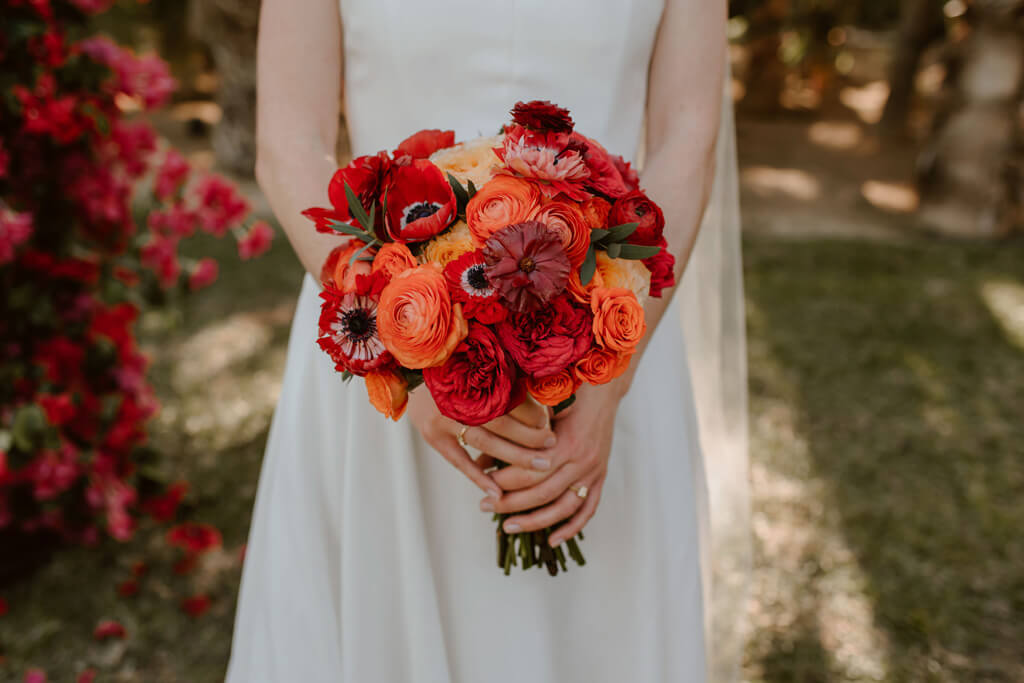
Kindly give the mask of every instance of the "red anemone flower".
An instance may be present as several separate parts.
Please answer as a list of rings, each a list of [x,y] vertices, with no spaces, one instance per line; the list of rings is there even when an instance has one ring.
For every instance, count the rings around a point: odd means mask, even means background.
[[[409,156],[414,159],[426,159],[438,150],[452,147],[455,143],[455,133],[451,130],[428,129],[419,131],[401,142],[394,152],[394,157]]]
[[[435,165],[425,159],[414,159],[409,165],[394,166],[386,193],[386,225],[388,234],[393,241],[405,243],[419,242],[428,240],[445,230],[455,217],[457,205],[454,193],[448,181]]]
[[[444,274],[449,286],[453,301],[463,304],[463,315],[468,319],[474,319],[485,324],[494,324],[506,318],[508,311],[499,300],[498,291],[488,278],[486,270],[486,261],[481,250],[477,250],[465,254],[445,266]]]
[[[392,357],[385,347],[379,335],[377,325],[377,312],[380,293],[387,280],[380,274],[370,276],[357,276],[355,290],[343,291],[335,286],[333,282],[326,282],[320,295],[324,302],[321,308],[318,345],[331,357],[339,371],[348,371],[360,376],[391,362]]]

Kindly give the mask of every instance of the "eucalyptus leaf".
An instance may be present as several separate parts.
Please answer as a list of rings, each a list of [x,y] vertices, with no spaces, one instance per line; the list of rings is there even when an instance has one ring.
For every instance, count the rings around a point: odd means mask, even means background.
[[[609,228],[608,242],[622,242],[632,234],[639,227],[639,223],[635,222],[623,224]]]
[[[594,246],[591,245],[580,268],[580,280],[582,285],[586,286],[592,279],[596,270],[596,255]]]
[[[346,370],[342,372],[341,376],[342,382],[347,382],[351,380],[355,375],[351,372]]]
[[[618,258],[620,254],[623,245],[617,242],[613,242],[607,246],[607,253],[610,258]]]
[[[469,197],[467,191],[453,175],[450,172],[446,174],[450,185],[456,197],[459,207],[463,208],[468,202]]]
[[[468,199],[472,199],[475,194],[476,194],[478,190],[472,180],[468,180]]]
[[[368,242],[356,252],[354,253],[349,262],[349,267],[366,252],[366,250],[375,245],[378,241],[374,240]],[[367,260],[373,260],[372,258]]]
[[[346,181],[344,187],[350,213],[360,224],[366,232],[372,231],[373,225],[359,199]]]
[[[620,249],[617,258],[631,259],[636,260],[649,258],[655,255],[661,251],[661,247],[655,246],[649,246],[626,244],[617,245]]]
[[[601,241],[609,235],[610,231],[605,229],[593,228],[591,231],[591,241],[592,243]]]
[[[362,241],[366,242],[374,239],[370,234],[363,230],[347,224],[338,222],[336,223],[332,223],[331,228],[338,232],[358,238]]]

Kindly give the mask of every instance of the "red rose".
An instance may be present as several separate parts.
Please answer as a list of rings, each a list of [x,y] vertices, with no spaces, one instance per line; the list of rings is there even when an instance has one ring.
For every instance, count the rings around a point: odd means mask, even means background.
[[[642,191],[636,190],[616,200],[613,206],[609,221],[613,225],[638,222],[640,227],[627,239],[630,243],[642,245],[656,245],[661,242],[664,225],[664,216],[659,206],[648,198]]]
[[[662,296],[663,290],[672,287],[676,284],[674,273],[675,257],[667,248],[667,243],[663,238],[661,242],[662,250],[655,255],[643,260],[643,264],[647,267],[651,274],[650,289],[650,296],[658,298]]]
[[[444,131],[435,129],[422,130],[407,138],[399,144],[394,153],[395,158],[407,155],[415,159],[426,159],[438,150],[452,147],[455,143],[455,132],[450,130]]]
[[[395,166],[392,171],[390,182],[387,188],[387,213],[385,220],[388,235],[393,241],[406,243],[426,241],[444,231],[456,216],[456,201],[453,190],[438,167],[425,159],[417,159],[406,165]]]
[[[560,372],[581,358],[593,346],[592,317],[590,311],[572,304],[567,297],[559,297],[549,305],[530,313],[510,314],[508,318],[496,326],[496,332],[504,347],[525,373],[535,378],[546,377]]]
[[[481,425],[507,413],[523,396],[514,363],[492,331],[486,326],[471,322],[467,336],[442,366],[423,369],[424,381],[440,412],[447,417],[469,426]]]

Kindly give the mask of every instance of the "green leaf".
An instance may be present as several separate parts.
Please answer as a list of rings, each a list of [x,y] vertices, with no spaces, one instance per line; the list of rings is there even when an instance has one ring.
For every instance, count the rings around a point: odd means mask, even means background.
[[[595,247],[592,245],[588,250],[583,263],[581,264],[580,271],[580,276],[581,284],[585,286],[592,280],[596,270],[596,256]]]
[[[630,259],[636,260],[648,258],[658,254],[662,247],[654,246],[647,246],[627,244],[616,245],[621,248],[617,258]]]
[[[374,227],[359,199],[346,181],[344,187],[350,213],[360,224],[366,232],[371,232]]]
[[[591,230],[591,242],[593,243],[601,241],[609,235],[611,231],[604,229],[595,228]]]
[[[609,229],[608,242],[622,242],[632,234],[639,227],[639,223],[633,222],[612,227]]]
[[[554,405],[553,412],[556,415],[568,408],[575,403],[577,397],[575,393],[569,397],[555,406]]]
[[[378,243],[374,240],[368,242],[361,248],[350,257],[349,266],[350,266],[371,247]],[[372,258],[367,260],[373,260]]]
[[[450,172],[446,174],[449,182],[456,197],[461,213],[469,199],[467,191]]]
[[[335,231],[355,237],[365,242],[372,240],[373,236],[361,229],[344,223],[335,222],[330,225]]]
[[[468,198],[471,200],[478,190],[472,180],[468,180]]]
[[[607,246],[607,253],[610,258],[618,258],[620,254],[623,245],[617,242],[613,242]]]
[[[341,376],[342,382],[349,382],[355,375],[351,372],[346,370],[342,372]]]

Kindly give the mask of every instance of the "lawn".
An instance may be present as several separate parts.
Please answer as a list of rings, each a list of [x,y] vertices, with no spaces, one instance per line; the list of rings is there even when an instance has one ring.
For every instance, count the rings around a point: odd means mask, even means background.
[[[784,683],[827,681],[1014,681],[1024,679],[1020,645],[1024,640],[1024,432],[1020,397],[1024,395],[1024,242],[971,246],[913,240],[900,244],[756,237],[746,240],[746,257],[757,565],[751,608],[752,635],[745,665],[748,680]],[[145,338],[154,358],[154,376],[164,407],[154,427],[153,441],[168,454],[167,476],[192,482],[182,517],[216,525],[224,534],[224,550],[208,554],[195,572],[180,576],[172,570],[177,557],[164,541],[165,527],[143,526],[131,543],[62,552],[30,580],[0,588],[11,610],[0,618],[0,681],[21,681],[28,667],[46,669],[50,681],[71,681],[87,666],[99,670],[98,682],[220,682],[226,663],[241,559],[266,431],[280,379],[291,309],[299,286],[299,268],[282,238],[265,259],[240,266],[226,244],[203,247],[226,250],[220,284],[184,309],[145,319]],[[126,639],[97,642],[92,631],[100,619],[118,619],[127,629]],[[116,589],[139,561],[148,566],[137,595],[123,598]],[[191,618],[179,602],[198,593],[211,597],[210,611]]]

